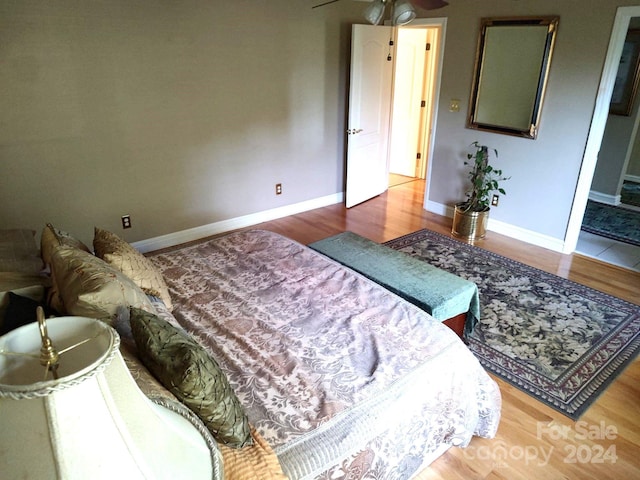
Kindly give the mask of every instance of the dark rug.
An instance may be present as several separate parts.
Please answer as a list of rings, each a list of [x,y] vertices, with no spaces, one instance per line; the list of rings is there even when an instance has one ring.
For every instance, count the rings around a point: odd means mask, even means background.
[[[418,258],[477,284],[480,292],[481,313],[479,322],[472,334],[468,336],[468,345],[485,368],[537,399],[575,420],[582,414],[637,354],[640,349],[640,307],[625,301],[485,250],[428,230],[422,230],[385,243],[390,247]]]
[[[622,187],[621,192],[621,199],[622,203],[636,206],[640,207],[640,183],[625,180]]]
[[[640,246],[640,212],[622,207],[617,207],[592,201],[588,201],[581,228],[583,230],[591,233],[638,246]]]

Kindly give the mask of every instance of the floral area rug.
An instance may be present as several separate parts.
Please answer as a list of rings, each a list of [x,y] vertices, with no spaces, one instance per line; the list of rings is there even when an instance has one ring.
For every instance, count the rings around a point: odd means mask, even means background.
[[[640,246],[640,212],[629,209],[604,204],[592,201],[588,201],[583,220],[581,229],[591,233],[634,245]]]
[[[476,283],[480,292],[481,313],[479,322],[472,334],[467,337],[468,345],[486,369],[576,421],[640,350],[640,307],[587,287],[431,231],[422,230],[385,243],[390,247],[408,254]]]

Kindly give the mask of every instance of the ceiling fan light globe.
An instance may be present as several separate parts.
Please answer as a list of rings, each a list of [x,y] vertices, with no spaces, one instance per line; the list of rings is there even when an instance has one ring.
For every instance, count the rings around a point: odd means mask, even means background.
[[[416,16],[415,10],[408,0],[399,0],[394,3],[392,19],[394,25],[405,25],[412,21]]]
[[[381,0],[376,0],[372,3],[366,8],[363,15],[367,21],[373,25],[377,25],[380,24],[383,18],[385,10],[385,3]]]

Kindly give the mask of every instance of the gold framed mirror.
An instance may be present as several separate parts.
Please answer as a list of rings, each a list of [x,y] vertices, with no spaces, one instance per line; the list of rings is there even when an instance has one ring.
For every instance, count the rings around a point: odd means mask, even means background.
[[[534,139],[537,137],[543,102],[559,18],[553,16],[543,17],[509,18],[483,18],[479,35],[467,123],[467,128]]]

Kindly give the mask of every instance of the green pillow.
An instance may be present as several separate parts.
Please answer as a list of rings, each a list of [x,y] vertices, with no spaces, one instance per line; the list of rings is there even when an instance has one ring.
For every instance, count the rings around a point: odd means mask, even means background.
[[[227,445],[237,448],[252,444],[248,420],[239,401],[228,382],[224,373],[207,351],[183,330],[143,310],[132,307],[130,317],[131,329],[142,361],[157,379],[181,401],[197,414],[218,441]]]

